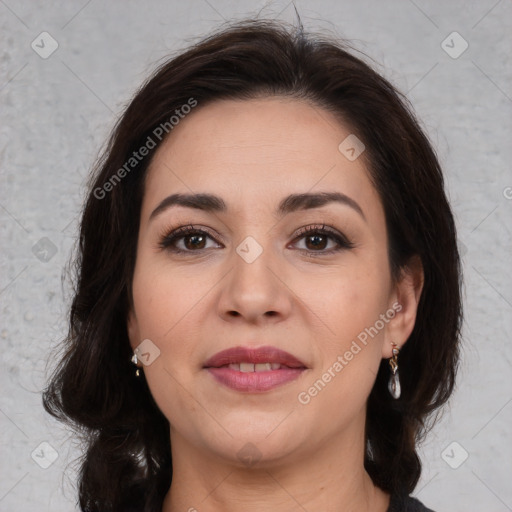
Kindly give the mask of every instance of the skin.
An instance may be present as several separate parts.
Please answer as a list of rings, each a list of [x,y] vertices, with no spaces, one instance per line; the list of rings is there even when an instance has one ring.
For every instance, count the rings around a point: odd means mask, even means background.
[[[158,150],[148,172],[143,201],[133,286],[133,306],[127,322],[132,349],[148,338],[161,352],[144,370],[153,398],[169,421],[174,473],[162,511],[259,511],[264,510],[387,511],[389,496],[374,485],[363,467],[365,408],[381,359],[391,357],[392,342],[402,347],[413,329],[422,283],[421,267],[412,267],[395,283],[390,274],[384,211],[377,191],[373,188],[362,156],[351,163],[337,148],[351,132],[328,112],[302,101],[278,97],[240,101],[224,100],[198,107],[175,127],[170,136]],[[216,352],[240,345],[252,347],[274,345],[294,355],[309,367],[298,379],[264,393],[241,393],[219,384],[202,366]],[[298,394],[309,389],[361,333],[398,302],[402,308],[323,389],[306,404],[298,402]],[[279,202],[291,193],[340,191],[358,203],[365,217],[346,204],[330,203],[319,208],[289,213],[280,218],[273,213]],[[228,212],[208,212],[175,205],[150,219],[151,212],[172,193],[212,193],[224,198]],[[173,229],[190,224],[213,234],[200,244],[189,237],[175,243],[189,253],[179,255],[159,246],[160,240]],[[324,245],[315,246],[308,235],[296,238],[300,227],[328,225],[346,236],[355,246],[328,253],[338,243],[331,238],[321,240]],[[248,235],[254,238],[264,250],[254,262],[248,264],[235,250]],[[249,442],[260,460],[250,466],[236,455]]]

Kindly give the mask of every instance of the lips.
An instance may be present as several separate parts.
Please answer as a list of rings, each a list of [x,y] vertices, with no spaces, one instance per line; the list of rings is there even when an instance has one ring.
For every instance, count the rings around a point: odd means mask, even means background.
[[[301,368],[308,368],[305,364],[289,353],[274,347],[266,346],[255,348],[248,348],[240,346],[220,351],[205,362],[204,368],[218,368],[232,364],[242,365],[243,369],[245,364],[262,365],[266,363],[274,364],[278,364],[282,367],[292,368],[296,369]],[[247,365],[244,370],[247,371]]]
[[[236,347],[219,352],[205,362],[204,367],[218,383],[240,392],[263,392],[268,391],[298,378],[308,368],[305,364],[290,354],[274,347],[267,346],[256,348]]]

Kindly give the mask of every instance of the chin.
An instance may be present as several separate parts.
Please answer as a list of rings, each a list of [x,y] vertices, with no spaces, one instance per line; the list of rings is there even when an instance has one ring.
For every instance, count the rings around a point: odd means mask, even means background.
[[[292,431],[288,428],[281,428],[280,424],[284,418],[283,414],[274,416],[273,421],[267,419],[256,423],[252,422],[247,423],[247,418],[240,418],[238,422],[232,420],[226,423],[228,430],[232,435],[232,437],[219,426],[208,429],[208,438],[205,443],[209,449],[220,457],[240,467],[253,467],[257,463],[259,468],[270,466],[285,460],[292,455],[296,457],[298,448],[304,445],[303,435],[296,431]],[[216,432],[212,437],[212,431]],[[303,425],[301,430],[303,434]]]

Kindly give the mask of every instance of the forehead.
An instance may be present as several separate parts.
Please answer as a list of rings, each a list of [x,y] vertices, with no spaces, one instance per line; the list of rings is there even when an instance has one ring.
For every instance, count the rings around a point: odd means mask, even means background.
[[[248,207],[274,207],[286,188],[286,193],[301,193],[318,190],[337,190],[365,202],[379,199],[370,181],[363,156],[351,162],[339,149],[340,144],[352,134],[350,128],[342,124],[332,113],[304,101],[280,97],[247,100],[220,100],[204,106],[198,105],[195,110],[179,122],[158,150],[148,171],[144,202],[154,204],[172,192],[216,192],[220,195],[234,198]]]

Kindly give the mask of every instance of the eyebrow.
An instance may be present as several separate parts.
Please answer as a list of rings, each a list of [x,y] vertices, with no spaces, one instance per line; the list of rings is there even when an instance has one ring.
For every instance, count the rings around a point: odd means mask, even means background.
[[[337,192],[319,192],[317,193],[312,193],[292,194],[283,199],[279,204],[276,210],[276,214],[281,217],[292,212],[311,209],[318,208],[330,203],[339,203],[350,207],[354,210],[365,220],[366,218],[362,209],[357,202],[345,194]],[[151,220],[164,211],[174,206],[179,206],[196,209],[208,212],[217,212],[222,213],[228,210],[227,205],[221,197],[212,194],[204,193],[197,194],[172,194],[161,201],[151,214],[149,219]]]

